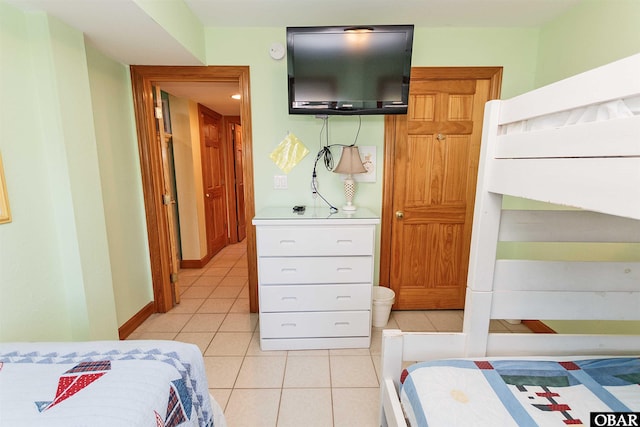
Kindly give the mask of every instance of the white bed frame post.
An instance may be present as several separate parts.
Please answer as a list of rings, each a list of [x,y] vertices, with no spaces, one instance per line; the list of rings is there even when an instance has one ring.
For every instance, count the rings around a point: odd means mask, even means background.
[[[486,352],[493,294],[493,287],[496,255],[502,204],[502,195],[478,190],[476,196],[471,243],[463,328],[465,336],[465,356],[484,356]],[[501,101],[493,100],[486,103],[485,110],[481,151],[480,158],[488,161],[480,161],[477,182],[477,189],[487,188],[492,173],[491,168],[493,163],[489,160],[494,158]]]
[[[406,424],[400,424],[395,420],[404,420],[403,412],[400,404],[398,400],[393,394],[397,396],[400,386],[400,379],[402,368],[403,351],[404,347],[403,342],[404,340],[402,331],[398,330],[383,330],[383,341],[381,359],[382,363],[381,370],[381,381],[384,382],[384,386],[380,387],[380,426],[385,427],[406,427]],[[389,424],[388,420],[395,422],[395,424]]]

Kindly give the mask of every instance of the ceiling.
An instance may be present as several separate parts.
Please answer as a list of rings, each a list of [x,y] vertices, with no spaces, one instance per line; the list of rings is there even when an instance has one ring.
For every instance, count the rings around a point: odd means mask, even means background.
[[[183,0],[205,27],[275,27],[327,25],[413,24],[417,27],[539,27],[585,0]],[[155,21],[133,0],[4,0],[26,11],[44,11],[84,33],[87,41],[107,55],[125,64],[156,65],[203,65],[201,60],[183,46]],[[221,114],[239,115],[239,103],[229,98],[226,94],[238,89],[221,84],[207,83],[196,87],[181,87],[178,83],[162,88],[175,95],[189,98],[208,106]]]
[[[454,26],[465,27],[537,27],[551,20],[583,0],[183,0],[205,26],[275,27],[298,26],[331,25],[413,24],[417,26],[434,27]]]
[[[239,93],[238,83],[195,82],[161,82],[160,89],[174,96],[188,99],[206,106],[211,109],[224,116],[240,116],[240,104],[239,100],[232,99],[231,95]]]

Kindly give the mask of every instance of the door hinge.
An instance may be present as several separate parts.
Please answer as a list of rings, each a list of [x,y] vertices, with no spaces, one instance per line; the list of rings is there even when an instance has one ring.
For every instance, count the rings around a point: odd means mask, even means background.
[[[162,107],[155,107],[155,118],[158,119],[162,119],[163,117]]]
[[[173,201],[170,194],[163,194],[162,199],[163,199],[163,203],[164,205],[168,205],[172,203]]]
[[[176,273],[171,273],[170,276],[170,283],[177,283],[178,281],[178,274]]]

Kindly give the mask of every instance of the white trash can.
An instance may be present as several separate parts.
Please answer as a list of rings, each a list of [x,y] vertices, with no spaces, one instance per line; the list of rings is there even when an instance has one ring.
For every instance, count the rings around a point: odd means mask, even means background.
[[[389,288],[381,286],[373,286],[372,316],[372,323],[373,327],[385,327],[388,321],[392,306],[395,300],[395,292]]]

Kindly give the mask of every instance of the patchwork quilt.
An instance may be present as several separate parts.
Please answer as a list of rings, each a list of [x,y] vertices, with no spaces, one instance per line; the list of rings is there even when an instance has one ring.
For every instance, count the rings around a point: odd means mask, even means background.
[[[407,419],[411,426],[447,427],[462,426],[545,426],[590,425],[591,412],[640,412],[640,357],[625,358],[605,358],[538,360],[504,359],[500,360],[486,359],[478,360],[458,359],[424,362],[413,365],[402,372],[400,398]]]
[[[178,426],[223,427],[215,422],[202,355],[197,346],[173,341],[101,341],[76,343],[0,343],[0,425],[16,427],[23,426],[133,426],[167,427]]]

